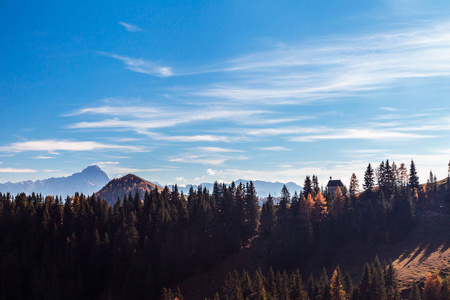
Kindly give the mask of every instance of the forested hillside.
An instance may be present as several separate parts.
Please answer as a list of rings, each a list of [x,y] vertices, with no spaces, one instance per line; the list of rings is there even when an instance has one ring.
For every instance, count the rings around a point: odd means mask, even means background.
[[[112,206],[98,197],[77,194],[64,200],[58,196],[52,197],[0,194],[0,298],[7,299],[157,299],[187,298],[198,299],[215,295],[198,289],[195,295],[188,291],[187,282],[205,272],[213,271],[230,257],[237,258],[248,250],[259,254],[252,259],[253,277],[242,270],[245,265],[228,265],[236,270],[225,281],[203,282],[217,292],[220,299],[269,299],[300,299],[307,294],[312,299],[317,299],[318,289],[332,296],[319,299],[369,299],[364,296],[364,280],[341,272],[338,267],[330,274],[332,284],[326,285],[327,279],[316,275],[300,284],[303,268],[313,259],[325,266],[332,264],[339,250],[353,243],[357,243],[380,247],[397,243],[417,226],[419,217],[444,204],[449,197],[448,181],[438,182],[431,172],[427,185],[420,186],[413,161],[408,172],[403,164],[398,168],[387,161],[374,170],[369,163],[360,192],[358,179],[353,174],[348,190],[338,188],[334,194],[319,188],[318,176],[306,177],[301,194],[292,193],[284,186],[280,203],[275,206],[271,198],[260,208],[253,183],[235,185],[215,184],[212,191],[191,188],[188,195],[179,192],[176,186],[172,189],[153,189],[142,197],[138,193],[126,195]],[[376,261],[364,269],[362,278],[368,274],[367,284],[381,293],[376,299],[399,299],[400,289],[392,264]],[[440,282],[442,290],[447,281],[435,274],[432,283]],[[320,273],[323,268],[318,266],[314,273]],[[356,282],[350,289],[350,279]]]

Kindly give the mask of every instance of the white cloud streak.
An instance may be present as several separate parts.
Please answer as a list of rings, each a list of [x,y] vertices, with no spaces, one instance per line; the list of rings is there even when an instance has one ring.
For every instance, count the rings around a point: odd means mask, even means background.
[[[105,150],[120,150],[125,151],[138,152],[142,151],[142,148],[135,146],[116,145],[110,144],[105,144],[93,141],[81,141],[59,140],[50,139],[46,140],[37,140],[13,143],[7,146],[1,146],[0,149],[1,152],[15,152],[17,153],[31,151],[45,151],[50,153],[55,154],[59,151],[82,151]]]
[[[244,152],[240,150],[222,148],[220,147],[195,147],[197,148],[193,148],[193,150],[198,150],[202,152],[213,153],[223,153],[240,152]]]
[[[0,168],[0,173],[35,173],[39,171],[32,169],[26,169],[8,168]]]
[[[330,99],[356,95],[362,92],[379,90],[391,87],[400,80],[423,78],[450,77],[450,23],[440,23],[432,25],[426,24],[421,27],[390,32],[352,37],[325,37],[312,42],[303,42],[301,46],[295,45],[279,47],[271,51],[256,53],[235,59],[224,64],[223,68],[211,70],[211,72],[230,72],[229,81],[191,92],[192,94],[219,99],[226,99],[230,101],[244,101],[271,104],[302,104],[325,98]]]
[[[143,59],[124,56],[103,52],[99,52],[99,54],[113,58],[118,60],[124,63],[127,69],[135,72],[160,77],[166,77],[173,76],[174,74],[171,68],[166,66],[161,66],[151,61],[145,60]]]
[[[191,148],[185,153],[180,154],[176,156],[169,157],[167,161],[173,162],[190,163],[210,165],[223,165],[226,161],[235,160],[247,160],[248,157],[241,155],[231,155],[226,153],[230,153],[243,152],[241,151],[232,149],[228,149],[217,147],[199,147],[195,148]]]
[[[418,139],[438,137],[436,135],[432,135],[418,134],[399,132],[387,130],[361,129],[356,129],[352,128],[350,129],[334,129],[329,132],[331,133],[324,134],[312,135],[308,135],[297,137],[292,138],[289,140],[296,142],[310,142],[320,140],[341,140],[345,139],[374,140],[403,140]]]
[[[289,151],[290,149],[284,147],[278,146],[273,146],[271,147],[262,147],[258,148],[261,150],[268,151]]]
[[[118,24],[122,25],[125,29],[126,31],[133,32],[138,32],[143,30],[143,29],[135,25],[123,22],[118,22]]]
[[[176,125],[216,120],[222,121],[235,122],[255,116],[269,113],[269,111],[263,110],[238,110],[221,107],[210,107],[199,109],[185,109],[183,110],[170,108],[160,109],[144,106],[134,106],[128,107],[118,106],[114,107],[108,106],[87,108],[76,111],[68,116],[73,116],[87,114],[112,116],[115,118],[98,121],[86,122],[79,122],[68,126],[68,128],[75,129],[86,129],[119,128],[137,130],[135,131],[148,129],[172,127]],[[122,119],[116,118],[121,117]]]

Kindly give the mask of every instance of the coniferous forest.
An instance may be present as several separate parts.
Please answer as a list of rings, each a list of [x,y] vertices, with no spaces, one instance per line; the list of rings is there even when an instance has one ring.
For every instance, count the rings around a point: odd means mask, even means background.
[[[376,258],[365,265],[360,278],[354,278],[337,266],[331,275],[324,270],[319,278],[301,273],[302,265],[315,254],[324,257],[332,256],[335,249],[352,241],[376,244],[393,243],[403,238],[416,224],[416,217],[435,204],[437,200],[448,201],[450,197],[449,180],[439,184],[431,172],[426,185],[420,185],[414,162],[408,167],[385,161],[375,168],[368,164],[360,189],[360,182],[353,173],[348,189],[337,188],[333,194],[319,185],[318,176],[306,177],[302,191],[292,193],[284,186],[278,205],[270,195],[261,208],[253,183],[230,185],[215,183],[212,191],[191,188],[188,196],[178,192],[176,185],[171,191],[167,186],[161,193],[156,188],[141,199],[138,193],[125,195],[112,206],[98,197],[79,194],[63,199],[58,196],[0,194],[0,299],[182,299],[183,291],[176,288],[182,281],[198,271],[209,269],[228,255],[239,252],[248,239],[258,235],[268,245],[264,265],[271,265],[269,269],[259,269],[253,274],[240,270],[231,271],[213,299],[400,299],[400,292],[393,266]],[[450,279],[437,273],[427,275],[423,288],[413,283],[408,299],[448,299]]]

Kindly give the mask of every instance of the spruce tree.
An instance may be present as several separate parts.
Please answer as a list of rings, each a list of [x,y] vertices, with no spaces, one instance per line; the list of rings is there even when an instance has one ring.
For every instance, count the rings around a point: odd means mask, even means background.
[[[316,175],[313,175],[312,180],[312,187],[315,194],[318,194],[316,193],[320,192],[320,190],[318,178]]]
[[[367,262],[363,267],[363,272],[359,286],[359,289],[360,299],[370,299],[371,295],[370,286],[371,286],[372,278],[372,271],[370,266]]]
[[[417,281],[413,281],[408,300],[422,300],[422,299],[421,295],[420,290],[416,282]]]
[[[245,208],[248,221],[248,226],[247,234],[252,234],[256,229],[259,224],[260,210],[258,199],[254,185],[252,181],[251,180],[246,189],[245,202]]]
[[[374,186],[374,171],[370,163],[369,163],[365,172],[364,179],[364,183],[363,185],[364,191],[371,191],[371,190]]]
[[[263,204],[261,214],[261,232],[264,237],[270,236],[273,232],[275,227],[275,210],[273,202],[273,197],[269,194],[267,201]]]
[[[356,197],[356,195],[359,191],[359,183],[357,178],[355,174],[356,173],[353,173],[350,180],[349,191],[349,193],[352,199],[354,200]]]
[[[330,300],[331,296],[330,291],[330,284],[328,276],[325,268],[323,268],[322,274],[320,278],[318,283],[318,287],[319,295],[320,299],[326,300]]]
[[[311,193],[312,191],[312,182],[310,176],[306,176],[304,183],[303,190],[304,195],[307,195]]]
[[[419,179],[418,177],[416,168],[413,160],[411,160],[410,170],[409,181],[409,187],[412,189],[417,189],[419,186]]]

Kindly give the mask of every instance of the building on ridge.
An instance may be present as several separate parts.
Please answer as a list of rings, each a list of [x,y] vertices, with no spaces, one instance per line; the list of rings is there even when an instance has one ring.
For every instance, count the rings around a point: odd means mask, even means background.
[[[332,195],[334,196],[335,193],[338,187],[343,191],[344,185],[340,179],[336,180],[333,180],[331,176],[330,179],[327,185],[328,192]]]

